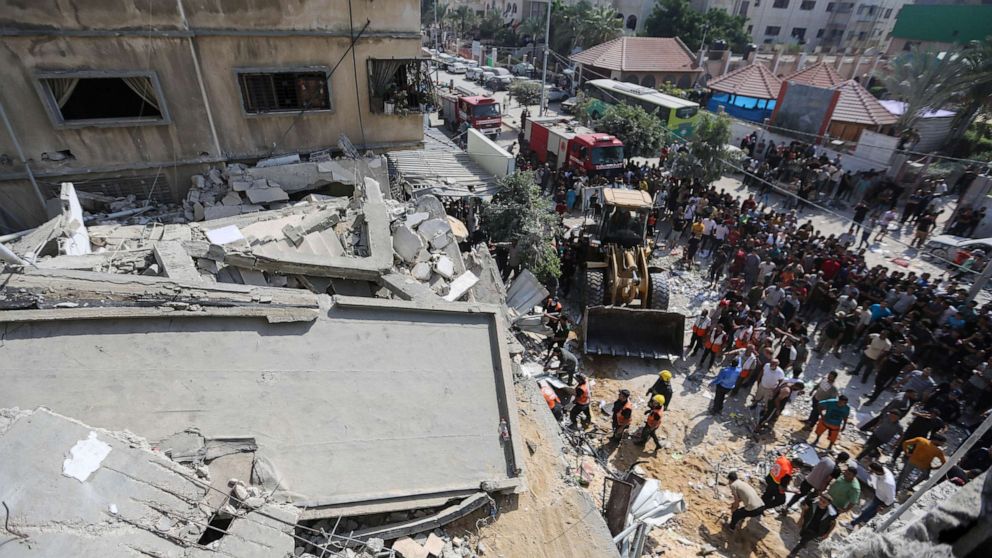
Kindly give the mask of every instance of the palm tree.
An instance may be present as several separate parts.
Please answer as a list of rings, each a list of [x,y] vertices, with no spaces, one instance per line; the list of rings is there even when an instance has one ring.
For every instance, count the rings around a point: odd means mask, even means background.
[[[462,37],[466,36],[467,31],[474,27],[478,20],[478,17],[474,11],[468,5],[461,5],[456,8],[454,12],[451,12],[450,18],[457,26],[459,36]]]
[[[479,33],[481,38],[486,39],[494,39],[499,29],[500,29],[506,26],[503,18],[496,10],[490,10],[483,15],[479,20]]]
[[[981,112],[992,110],[992,35],[983,41],[972,41],[960,52],[960,63],[963,70],[954,89],[959,90],[955,100],[959,103],[959,109],[954,121],[954,127],[950,135],[949,140],[953,141],[961,138],[976,116]]]
[[[907,104],[897,123],[902,129],[909,129],[922,114],[924,110],[936,110],[948,102],[956,91],[960,78],[963,74],[960,52],[939,52],[914,46],[909,52],[898,57],[890,65],[890,71],[882,80],[890,96]]]
[[[545,30],[545,17],[530,17],[522,22],[519,28],[519,33],[530,37],[533,45],[532,50],[532,63],[537,60],[536,53],[538,41],[543,37]]]
[[[579,25],[580,46],[586,48],[612,40],[622,35],[623,31],[623,20],[618,17],[618,13],[610,6],[596,6],[582,15]]]

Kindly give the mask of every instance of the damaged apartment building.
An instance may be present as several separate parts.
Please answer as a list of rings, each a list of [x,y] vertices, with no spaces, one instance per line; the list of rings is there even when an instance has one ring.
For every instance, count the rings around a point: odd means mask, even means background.
[[[419,3],[409,0],[312,0],[308,2],[200,0],[164,0],[144,3],[122,0],[39,0],[28,2],[4,2],[0,15],[0,70],[4,82],[0,98],[0,235],[35,227],[56,214],[61,182],[73,182],[79,193],[130,199],[132,209],[151,201],[181,206],[192,176],[224,163],[301,155],[304,161],[336,150],[339,136],[346,133],[361,151],[416,147],[423,139],[421,114],[431,87],[422,67]]]

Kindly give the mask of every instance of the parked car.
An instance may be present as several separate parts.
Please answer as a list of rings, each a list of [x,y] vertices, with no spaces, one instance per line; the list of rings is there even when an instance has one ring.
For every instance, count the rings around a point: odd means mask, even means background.
[[[981,250],[987,258],[992,252],[992,238],[975,239],[951,235],[938,235],[929,240],[925,246],[925,252],[935,257],[959,263],[968,257],[970,253]]]
[[[476,78],[475,81],[483,83],[489,79],[495,74],[494,70],[495,68],[491,66],[480,66],[480,72]],[[483,77],[487,73],[491,74],[491,75]]]
[[[535,68],[532,64],[524,62],[520,62],[512,67],[512,73],[516,75],[524,76],[528,77],[532,77],[535,70]]]
[[[491,71],[484,71],[481,75],[478,81],[481,84],[486,85],[495,77],[495,73]]]
[[[508,90],[510,85],[513,81],[513,77],[509,75],[494,75],[493,77],[486,81],[486,86],[493,91]]]
[[[470,67],[466,69],[465,75],[466,79],[474,81],[478,81],[484,70],[480,67]]]
[[[468,68],[463,64],[459,62],[455,62],[448,65],[446,69],[449,73],[456,74],[465,74]]]
[[[569,92],[559,87],[555,86],[546,86],[546,96],[549,102],[557,102],[565,100],[569,98]]]

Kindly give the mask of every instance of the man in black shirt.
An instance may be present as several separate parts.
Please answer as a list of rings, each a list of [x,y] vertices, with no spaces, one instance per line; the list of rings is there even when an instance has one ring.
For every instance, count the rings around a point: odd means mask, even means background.
[[[890,353],[882,360],[877,373],[874,385],[874,391],[867,397],[867,404],[873,404],[884,391],[901,373],[911,373],[917,366],[906,356],[905,345],[896,345]]]
[[[789,557],[796,556],[810,541],[824,541],[835,528],[838,513],[832,504],[830,495],[825,492],[820,494],[815,503],[804,503],[802,515],[799,522],[800,530],[800,541],[790,552]]]

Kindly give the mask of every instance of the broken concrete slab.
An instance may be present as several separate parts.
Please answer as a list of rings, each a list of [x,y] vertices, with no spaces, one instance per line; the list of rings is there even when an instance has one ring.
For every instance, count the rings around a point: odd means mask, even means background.
[[[426,262],[419,262],[411,269],[411,275],[418,280],[424,282],[428,281],[430,279],[432,268],[430,264]]]
[[[452,279],[454,276],[454,263],[448,256],[442,255],[436,259],[433,265],[433,269],[440,275],[446,279]]]
[[[414,262],[422,249],[425,248],[425,242],[423,238],[409,227],[405,225],[400,225],[392,236],[393,249],[403,260],[409,263]]]
[[[268,187],[266,188],[258,188],[254,186],[247,191],[246,195],[253,204],[265,204],[289,200],[288,194],[281,188]]]
[[[402,538],[398,539],[392,544],[391,549],[403,558],[428,558],[429,554],[428,550],[423,546],[407,536]]]
[[[416,212],[406,216],[405,223],[407,226],[415,229],[417,227],[422,223],[430,218],[430,214],[425,212]]]
[[[412,277],[398,273],[384,274],[380,279],[380,284],[395,296],[402,300],[413,301],[438,301],[439,297],[428,285]]]
[[[259,454],[269,459],[300,507],[391,500],[397,509],[404,509],[404,498],[486,486],[493,490],[511,490],[520,483],[519,443],[510,365],[495,307],[455,303],[416,303],[364,298],[321,297],[325,304],[316,322],[271,324],[256,318],[222,318],[179,320],[167,317],[122,319],[135,308],[111,319],[29,321],[7,331],[0,371],[5,387],[0,394],[0,406],[33,407],[42,402],[54,409],[71,412],[101,426],[127,429],[152,439],[160,439],[195,423],[203,432],[227,432],[234,423],[240,432],[259,438]],[[128,392],[127,402],[96,406],[82,393]],[[438,455],[461,455],[461,459],[436,461],[433,467],[414,466]],[[498,425],[503,418],[510,423],[511,443],[500,440]],[[82,366],[90,371],[76,382],[70,370]],[[299,408],[322,408],[320,416],[300,414]],[[252,401],[250,406],[231,405],[231,401]],[[70,316],[81,309],[57,310]],[[442,396],[453,391],[463,395],[457,398]],[[389,350],[383,350],[383,338],[389,338]],[[245,339],[251,339],[251,351],[245,351]],[[443,418],[459,416],[456,425]],[[51,374],[37,375],[39,369],[52,370]],[[195,405],[190,406],[190,394],[196,394]],[[148,280],[137,275],[127,280]],[[407,472],[395,475],[398,466]]]
[[[205,207],[203,210],[203,219],[207,221],[217,219],[239,215],[242,213],[242,206],[214,205],[216,206]]]
[[[244,202],[243,201],[240,195],[237,191],[231,191],[229,192],[222,198],[221,203],[224,205],[229,205],[233,206],[240,205]]]
[[[180,242],[172,241],[163,241],[155,244],[153,248],[153,253],[156,261],[165,276],[181,282],[195,284],[202,281],[196,264],[186,251]]]
[[[466,271],[449,284],[449,293],[442,298],[449,302],[453,302],[462,298],[480,279],[470,271]]]
[[[427,542],[423,545],[429,555],[436,557],[440,557],[445,545],[445,540],[432,532],[428,535]]]
[[[429,219],[429,220],[422,222],[417,229],[418,234],[426,241],[429,242],[435,238],[451,231],[449,224],[445,219]]]
[[[62,204],[63,218],[62,228],[66,236],[60,244],[60,251],[68,255],[82,255],[91,253],[90,239],[84,221],[82,209],[72,182],[62,182],[61,187],[60,199]]]

